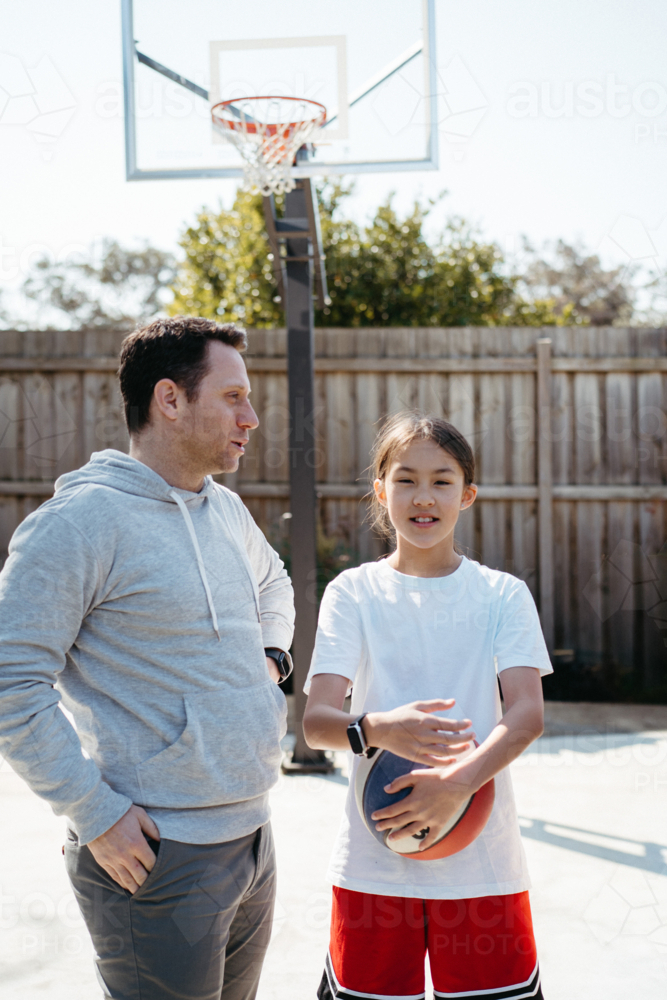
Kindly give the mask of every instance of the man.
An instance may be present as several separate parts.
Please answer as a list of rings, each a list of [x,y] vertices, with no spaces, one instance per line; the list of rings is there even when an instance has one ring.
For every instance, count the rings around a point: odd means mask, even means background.
[[[112,449],[95,454],[84,468],[59,478],[54,497],[26,519],[14,534],[0,584],[0,751],[18,773],[70,823],[65,851],[68,873],[95,946],[98,976],[105,997],[123,1000],[245,1000],[255,996],[270,931],[275,891],[275,870],[267,797],[277,777],[286,715],[285,699],[275,682],[287,676],[294,617],[292,588],[283,566],[237,496],[212,481],[211,474],[235,471],[251,430],[258,425],[244,362],[245,334],[235,326],[179,317],[155,322],[125,338],[119,373],[130,437],[130,456]],[[76,732],[59,707],[60,699],[76,721]]]

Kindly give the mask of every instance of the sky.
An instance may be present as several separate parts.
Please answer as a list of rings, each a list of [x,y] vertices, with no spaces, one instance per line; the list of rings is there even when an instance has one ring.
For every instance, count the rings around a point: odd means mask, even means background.
[[[359,175],[350,210],[360,221],[392,190],[399,208],[446,190],[437,222],[447,213],[464,216],[511,254],[525,236],[536,245],[557,239],[580,240],[611,264],[637,260],[666,270],[667,257],[667,5],[661,0],[469,0],[465,3],[436,0],[438,86],[440,95],[440,162],[438,171]],[[203,205],[230,204],[237,181],[213,179],[126,182],[125,176],[123,122],[118,106],[103,100],[122,86],[119,0],[31,0],[18,4],[3,3],[0,56],[0,290],[10,297],[36,258],[46,252],[57,259],[110,237],[130,246],[144,241],[175,251],[179,234]],[[382,0],[360,0],[370,24],[381,24]],[[274,0],[246,0],[258,20],[277,9]],[[200,0],[183,2],[184,17],[192,17]],[[376,57],[385,36],[369,31]]]

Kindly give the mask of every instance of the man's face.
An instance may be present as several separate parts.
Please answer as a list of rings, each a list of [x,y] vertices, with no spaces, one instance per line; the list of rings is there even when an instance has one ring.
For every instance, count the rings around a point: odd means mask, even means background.
[[[200,383],[197,399],[185,403],[181,421],[182,442],[193,465],[205,475],[236,471],[250,431],[258,426],[258,419],[249,401],[250,386],[244,362],[237,349],[218,341],[209,341],[207,349],[208,371]]]

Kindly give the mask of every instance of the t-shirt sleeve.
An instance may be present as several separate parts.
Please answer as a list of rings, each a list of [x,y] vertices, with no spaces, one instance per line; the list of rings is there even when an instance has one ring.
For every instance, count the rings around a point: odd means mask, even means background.
[[[320,606],[315,646],[308,675],[304,689],[308,694],[312,677],[318,674],[328,673],[341,675],[353,682],[358,670],[365,658],[365,645],[358,598],[353,581],[344,573],[329,584],[324,593]]]
[[[502,603],[494,641],[494,657],[497,673],[512,667],[525,666],[539,669],[541,676],[551,674],[553,670],[543,635],[537,609],[531,593],[524,581],[516,580],[509,588]]]

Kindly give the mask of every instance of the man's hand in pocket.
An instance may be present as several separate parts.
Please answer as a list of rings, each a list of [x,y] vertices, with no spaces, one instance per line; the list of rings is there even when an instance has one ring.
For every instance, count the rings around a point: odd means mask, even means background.
[[[143,884],[156,861],[156,856],[147,842],[145,834],[158,842],[160,839],[158,828],[142,807],[133,804],[120,820],[103,834],[87,844],[96,861],[116,882],[133,894]]]

